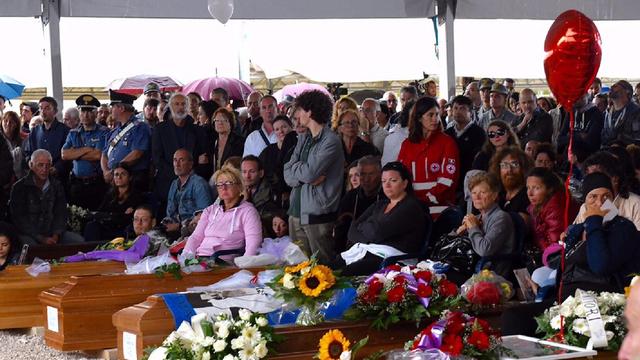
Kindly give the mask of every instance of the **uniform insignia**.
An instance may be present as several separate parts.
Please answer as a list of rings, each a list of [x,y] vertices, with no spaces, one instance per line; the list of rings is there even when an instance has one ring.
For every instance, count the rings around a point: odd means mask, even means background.
[[[437,163],[432,163],[430,166],[431,173],[432,172],[439,172],[440,170],[440,165]]]
[[[447,166],[446,164],[446,171],[450,174],[454,174],[456,170],[456,166],[451,163],[450,162]]]

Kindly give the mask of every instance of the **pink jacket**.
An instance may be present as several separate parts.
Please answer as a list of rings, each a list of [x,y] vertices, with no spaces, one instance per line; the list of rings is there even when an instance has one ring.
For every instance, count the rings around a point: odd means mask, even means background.
[[[245,248],[244,255],[256,255],[259,247],[262,241],[262,226],[259,214],[252,204],[243,200],[235,207],[225,211],[222,205],[215,204],[208,207],[204,210],[198,223],[194,231],[187,241],[184,250],[194,253],[199,256],[210,256],[217,251],[234,249]]]

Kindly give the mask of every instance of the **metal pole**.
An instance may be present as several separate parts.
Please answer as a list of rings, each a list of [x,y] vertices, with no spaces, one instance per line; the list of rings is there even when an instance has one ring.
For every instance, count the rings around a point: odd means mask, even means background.
[[[439,9],[438,12],[445,11],[444,37],[441,37],[440,48],[439,56],[440,66],[440,74],[439,78],[440,82],[440,97],[448,100],[450,97],[455,95],[456,82],[455,69],[454,33],[454,15],[452,6],[455,6],[448,1],[444,2],[446,9]]]
[[[50,68],[51,74],[50,81],[47,87],[47,94],[54,97],[59,104],[60,111],[63,107],[63,93],[62,78],[61,61],[60,38],[60,30],[59,26],[60,22],[60,5],[59,0],[43,0],[43,9],[42,20],[45,31],[46,49],[49,55]]]

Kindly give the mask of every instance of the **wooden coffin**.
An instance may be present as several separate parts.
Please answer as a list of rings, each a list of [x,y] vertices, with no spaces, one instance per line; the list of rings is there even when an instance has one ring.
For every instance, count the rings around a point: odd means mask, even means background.
[[[360,355],[368,355],[380,350],[389,350],[403,347],[404,343],[417,334],[419,330],[414,323],[397,324],[384,331],[371,330],[369,321],[348,322],[339,321],[325,323],[315,326],[306,327],[290,326],[276,328],[277,333],[285,336],[285,341],[277,345],[278,355],[270,359],[311,359],[316,354],[319,339],[330,329],[340,329],[353,343],[369,335],[368,344],[361,350]],[[175,329],[173,319],[162,298],[158,296],[150,296],[145,302],[123,309],[114,314],[113,323],[118,332],[118,358],[130,360],[141,359],[145,348],[160,345],[167,336]]]
[[[324,323],[316,326],[306,327],[289,326],[276,328],[276,332],[284,336],[285,340],[276,347],[278,355],[269,358],[278,360],[311,359],[316,354],[319,340],[329,329],[340,329],[353,343],[369,335],[369,340],[366,346],[358,353],[358,357],[362,358],[381,350],[385,351],[403,348],[405,342],[413,338],[421,330],[412,323],[404,323],[396,324],[383,331],[372,329],[368,321],[360,321],[354,322],[339,321]],[[150,296],[145,302],[123,309],[113,315],[113,323],[118,333],[118,359],[137,360],[141,359],[145,348],[160,345],[169,334],[175,329],[172,316],[161,297],[157,296]],[[494,325],[499,324],[500,311],[483,311],[482,317]],[[610,352],[599,352],[595,360],[617,360],[617,354]]]
[[[38,296],[42,291],[64,282],[72,276],[117,273],[122,273],[125,268],[124,263],[108,261],[109,262],[87,262],[53,265],[50,273],[43,273],[36,277],[30,276],[26,271],[27,265],[8,266],[5,270],[0,272],[0,329],[35,327],[44,325],[42,309]]]
[[[46,319],[45,333],[45,342],[49,346],[62,351],[107,349],[117,347],[117,333],[112,323],[112,315],[119,310],[144,301],[149,295],[185,291],[188,287],[210,285],[234,274],[240,269],[229,267],[221,267],[211,271],[187,274],[182,274],[182,279],[177,279],[169,273],[160,278],[154,274],[134,275],[118,274],[72,277],[67,281],[42,292],[39,297],[41,304],[40,311]]]

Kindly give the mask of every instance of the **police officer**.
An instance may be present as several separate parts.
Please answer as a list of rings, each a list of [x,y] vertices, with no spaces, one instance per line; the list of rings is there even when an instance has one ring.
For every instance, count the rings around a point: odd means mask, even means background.
[[[124,163],[132,169],[132,180],[134,189],[145,193],[149,189],[150,139],[150,131],[148,125],[136,119],[133,104],[137,97],[131,95],[109,90],[112,112],[112,116],[116,122],[116,127],[111,133],[102,153],[101,164],[105,183],[110,184],[113,178],[112,170],[120,163]]]
[[[83,94],[76,99],[76,104],[80,113],[80,127],[70,130],[62,149],[61,156],[63,160],[73,160],[73,168],[70,176],[69,189],[69,203],[91,210],[96,210],[99,206],[106,189],[102,176],[100,160],[109,132],[107,128],[96,123],[97,109],[100,105],[99,100],[89,94]]]

